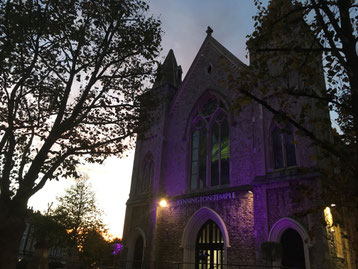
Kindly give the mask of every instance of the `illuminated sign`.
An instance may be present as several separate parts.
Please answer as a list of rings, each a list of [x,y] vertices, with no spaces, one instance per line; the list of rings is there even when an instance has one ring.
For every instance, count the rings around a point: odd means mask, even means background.
[[[235,193],[236,192],[231,192],[227,193],[215,194],[210,195],[195,197],[190,198],[182,199],[177,200],[177,205],[184,205],[198,203],[204,202],[213,201],[227,200],[236,198]]]

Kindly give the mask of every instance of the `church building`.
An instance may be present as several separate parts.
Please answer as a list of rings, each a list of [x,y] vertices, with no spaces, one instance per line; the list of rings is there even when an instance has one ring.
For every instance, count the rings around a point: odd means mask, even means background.
[[[305,196],[299,197],[302,186],[311,186],[319,191],[318,174],[311,168],[320,164],[312,158],[318,149],[304,136],[297,135],[297,129],[290,124],[277,122],[272,112],[256,101],[250,100],[237,109],[241,94],[236,88],[243,87],[256,57],[250,54],[250,66],[244,64],[214,38],[212,30],[208,26],[207,35],[184,79],[181,68],[177,63],[172,49],[159,69],[151,94],[160,96],[160,102],[154,113],[153,124],[146,134],[137,138],[130,195],[127,205],[123,238],[124,248],[121,258],[124,262],[124,268],[178,268],[183,269],[266,268],[270,266],[311,269],[330,268],[357,268],[348,241],[338,227],[332,227],[330,205],[320,211],[309,211],[319,198],[314,195],[310,198]],[[290,113],[298,112],[307,100],[297,100],[288,105]],[[317,64],[317,83],[324,88],[324,79],[321,60]],[[275,98],[268,98],[264,100],[273,107],[279,106]],[[295,72],[296,78],[293,83],[300,83],[299,72]],[[230,74],[234,74],[234,79],[230,80]]]

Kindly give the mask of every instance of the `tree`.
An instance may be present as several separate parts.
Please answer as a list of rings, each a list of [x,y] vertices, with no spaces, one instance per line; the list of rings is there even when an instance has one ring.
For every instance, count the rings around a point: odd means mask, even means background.
[[[238,77],[232,74],[228,74],[228,82],[239,91],[241,95],[236,102],[236,107],[239,111],[252,100],[257,102],[272,113],[277,121],[289,123],[297,129],[297,133],[310,139],[314,145],[319,148],[319,154],[313,157],[317,160],[329,159],[331,167],[326,170],[320,167],[322,172],[335,178],[332,183],[333,191],[338,191],[337,186],[341,186],[339,195],[333,195],[344,200],[331,200],[331,203],[343,205],[356,209],[358,205],[358,102],[358,57],[356,49],[358,37],[358,5],[349,0],[322,1],[318,0],[271,0],[267,9],[259,1],[255,1],[259,11],[255,19],[255,31],[249,36],[248,45],[250,52],[251,66]],[[329,112],[336,112],[339,131],[326,132],[330,127]],[[292,113],[287,105],[298,104],[300,111]],[[325,78],[321,72],[323,67]],[[273,98],[277,105],[273,105]]]
[[[161,39],[160,21],[145,14],[149,8],[144,0],[100,0],[96,1],[86,0],[7,0],[0,3],[0,253],[0,268],[15,268],[16,254],[24,227],[24,221],[28,199],[43,187],[48,180],[77,176],[76,166],[84,161],[100,163],[109,155],[120,156],[128,146],[122,141],[145,126],[138,124],[139,118],[144,116],[139,105],[140,94],[145,90],[145,83],[152,75]]]
[[[87,181],[87,179],[77,179],[75,183],[71,187],[66,190],[64,195],[58,198],[59,205],[51,214],[54,220],[59,224],[65,228],[69,236],[70,241],[69,244],[70,248],[77,248],[82,251],[84,243],[89,234],[93,231],[100,233],[105,231],[105,228],[101,218],[102,212],[98,209],[94,193],[91,189],[91,185]]]
[[[311,156],[322,176],[321,185],[322,187],[320,213],[326,205],[336,204],[336,212],[355,212],[358,207],[358,54],[357,50],[358,32],[358,5],[352,0],[272,0],[266,9],[260,1],[254,1],[258,8],[258,13],[255,17],[255,30],[249,37],[248,45],[250,52],[251,66],[243,75],[247,78],[237,78],[230,74],[228,80],[241,94],[237,101],[236,107],[240,110],[253,99],[273,114],[276,121],[294,126],[298,134],[309,138],[317,150],[316,156]],[[338,130],[330,130],[329,111],[337,116]],[[294,106],[296,110],[293,114],[290,106]],[[323,67],[324,76],[320,71]],[[311,192],[317,193],[317,189]]]
[[[344,145],[349,145],[355,157],[358,150],[358,73],[358,56],[356,48],[358,37],[358,5],[350,0],[336,0],[332,1],[312,0],[276,0],[269,3],[270,8],[265,8],[256,0],[259,11],[258,15],[254,17],[256,27],[248,43],[261,66],[256,70],[262,78],[270,77],[270,81],[288,77],[294,68],[299,71],[303,81],[302,85],[285,85],[278,89],[282,95],[309,98],[315,101],[317,106],[327,107],[338,114],[338,123],[341,133],[339,137]],[[332,141],[323,140],[303,128],[303,121],[299,122],[292,119],[292,123],[317,144],[332,155],[349,162],[351,174],[357,176],[358,159],[345,156]],[[322,85],[317,85],[312,74],[319,75],[317,69],[322,68],[316,64],[322,60],[327,83],[327,89]],[[271,64],[276,61],[287,66],[284,70],[277,70],[275,75],[263,67],[263,62]],[[263,94],[267,94],[270,89],[263,89],[268,85],[260,85]],[[279,115],[289,120],[288,116],[282,113]],[[304,40],[298,40],[298,36]]]
[[[31,210],[29,210],[29,216],[27,221],[30,225],[32,234],[30,235],[35,238],[36,242],[34,246],[35,251],[32,255],[31,260],[27,268],[37,268],[43,266],[47,269],[48,263],[48,256],[49,250],[53,247],[58,248],[65,249],[66,245],[66,240],[67,234],[64,226],[60,225],[49,213],[42,214],[39,212],[34,212]]]
[[[104,238],[102,234],[96,230],[91,230],[88,234],[83,244],[83,248],[81,254],[81,258],[86,268],[90,268],[90,266],[100,266],[104,264],[112,265],[113,261],[112,262],[113,257],[112,252],[112,243]]]

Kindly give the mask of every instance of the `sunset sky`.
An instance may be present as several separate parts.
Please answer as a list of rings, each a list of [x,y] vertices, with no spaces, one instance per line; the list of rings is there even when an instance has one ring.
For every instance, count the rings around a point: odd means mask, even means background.
[[[184,76],[205,38],[208,25],[214,30],[212,36],[216,39],[243,62],[248,63],[246,56],[246,36],[254,30],[252,17],[256,12],[253,0],[150,0],[150,13],[160,17],[162,22],[163,36],[161,62],[171,48],[173,49],[178,63],[183,68]],[[109,231],[115,236],[122,237],[125,208],[125,204],[128,198],[133,164],[134,150],[127,152],[128,157],[121,159],[109,158],[104,165],[90,165],[79,168],[88,175],[100,207],[104,212],[103,221],[108,224]],[[64,189],[74,183],[70,180],[57,182],[50,182],[29,200],[29,206],[42,211],[46,210],[50,202],[56,204],[56,196],[63,195]]]

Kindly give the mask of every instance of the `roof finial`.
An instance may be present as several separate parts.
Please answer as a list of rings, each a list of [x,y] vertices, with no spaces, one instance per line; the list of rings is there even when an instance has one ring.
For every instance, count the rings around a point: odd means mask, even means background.
[[[208,25],[206,32],[208,36],[212,36],[211,35],[213,32],[212,28],[209,26]]]

